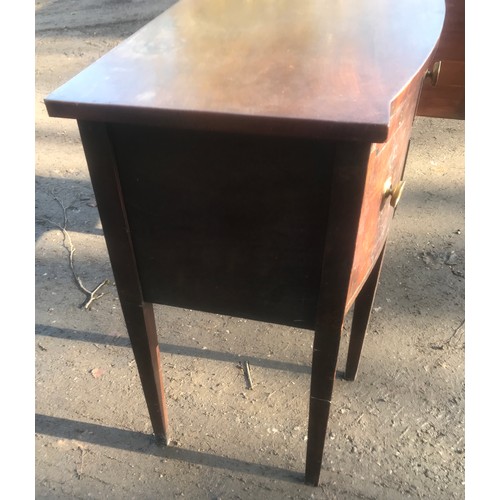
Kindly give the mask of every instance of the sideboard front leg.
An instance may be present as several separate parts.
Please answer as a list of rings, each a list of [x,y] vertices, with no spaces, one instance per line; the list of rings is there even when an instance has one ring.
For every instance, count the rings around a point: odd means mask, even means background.
[[[357,237],[370,149],[370,144],[360,143],[339,143],[334,145],[334,154],[330,161],[332,168],[331,196],[325,239],[321,283],[316,316],[316,323],[313,348],[307,449],[305,483],[317,486],[319,482],[327,427],[342,329],[347,302]]]
[[[339,314],[339,319],[328,331],[315,333],[313,348],[310,401],[309,406],[308,440],[307,447],[305,479],[306,484],[318,486],[324,450],[324,445],[327,428],[338,356],[343,319]]]
[[[107,247],[127,330],[130,338],[155,436],[160,443],[167,443],[167,414],[157,335],[152,304],[144,301],[139,273],[137,268],[134,247],[132,242],[116,158],[108,127],[105,123],[78,121],[79,128]]]

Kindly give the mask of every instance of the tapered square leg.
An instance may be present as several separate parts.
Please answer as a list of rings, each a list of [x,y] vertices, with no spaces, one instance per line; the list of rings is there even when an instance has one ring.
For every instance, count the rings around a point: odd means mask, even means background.
[[[332,316],[335,322],[330,329],[322,334],[320,330],[316,332],[313,350],[308,438],[305,483],[317,486],[319,482],[332,395],[338,357],[343,321],[344,317],[338,314]],[[358,366],[364,338],[381,270],[385,248],[384,248],[356,300],[347,362],[346,375],[347,380],[354,380]],[[342,304],[338,304],[337,311],[344,311]]]
[[[154,313],[152,304],[144,301],[139,273],[137,268],[134,247],[132,242],[114,150],[110,140],[108,128],[105,124],[79,121],[79,127],[93,188],[95,194],[109,256],[124,317],[138,369],[155,436],[162,443],[167,443],[167,414]]]
[[[311,389],[309,410],[308,439],[306,461],[305,483],[318,486],[320,474],[332,395],[341,334],[342,321],[334,331],[330,331],[323,335],[319,332],[316,333],[314,342],[311,381]]]
[[[364,285],[355,301],[350,338],[345,375],[346,380],[355,380],[359,365],[360,357],[367,328],[369,321],[381,271],[383,259],[385,251],[384,247]]]
[[[358,226],[369,153],[369,146],[357,148],[350,145],[344,145],[336,150],[332,165],[335,165],[337,178],[343,178],[343,189],[338,192],[333,184],[329,218],[331,222],[327,227],[320,293],[318,304],[313,349],[307,449],[305,483],[317,486],[319,482],[330,408],[343,323],[348,301],[349,287],[358,231]]]
[[[168,438],[168,424],[165,394],[160,359],[160,353],[154,316],[153,305],[147,302],[137,305],[122,302],[122,309],[135,358],[155,437],[159,444],[167,444]]]

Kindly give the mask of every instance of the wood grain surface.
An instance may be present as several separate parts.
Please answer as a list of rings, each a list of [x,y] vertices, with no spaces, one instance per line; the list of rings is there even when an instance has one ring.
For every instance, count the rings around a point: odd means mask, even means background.
[[[268,135],[302,136],[382,142],[387,138],[391,103],[421,68],[432,52],[440,33],[444,16],[444,2],[440,0],[391,0],[350,2],[323,0],[182,0],[176,4],[49,96],[45,101],[50,115],[94,121],[129,122],[201,129],[262,133]]]

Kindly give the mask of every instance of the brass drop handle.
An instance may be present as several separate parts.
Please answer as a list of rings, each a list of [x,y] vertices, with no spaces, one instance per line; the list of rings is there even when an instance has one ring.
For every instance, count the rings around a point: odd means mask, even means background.
[[[395,209],[401,198],[406,182],[402,180],[398,182],[398,184],[394,187],[393,187],[390,179],[388,179],[385,184],[384,189],[384,197],[390,197],[390,205]]]
[[[439,61],[434,63],[432,70],[427,70],[425,77],[425,78],[429,78],[431,80],[431,84],[432,86],[436,86],[439,78],[441,67],[441,61]]]

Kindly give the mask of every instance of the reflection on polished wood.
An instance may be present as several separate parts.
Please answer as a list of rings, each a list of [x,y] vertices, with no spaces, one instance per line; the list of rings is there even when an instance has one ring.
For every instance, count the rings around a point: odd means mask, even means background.
[[[314,331],[305,482],[318,485],[342,328],[346,312],[355,304],[353,329],[346,376],[355,378],[395,204],[391,202],[402,181],[412,124],[421,89],[444,20],[443,0],[360,0],[355,2],[322,0],[182,0],[46,98],[49,115],[77,119],[120,299],[156,437],[167,441],[167,415],[152,304],[157,303],[284,324]]]
[[[386,139],[391,103],[430,55],[440,31],[444,12],[441,0],[430,0],[333,2],[329,0],[290,0],[214,1],[182,0],[52,94],[46,102],[51,115],[90,120],[128,121],[227,131],[245,131],[259,129],[268,134],[285,134],[374,140],[380,142]]]

